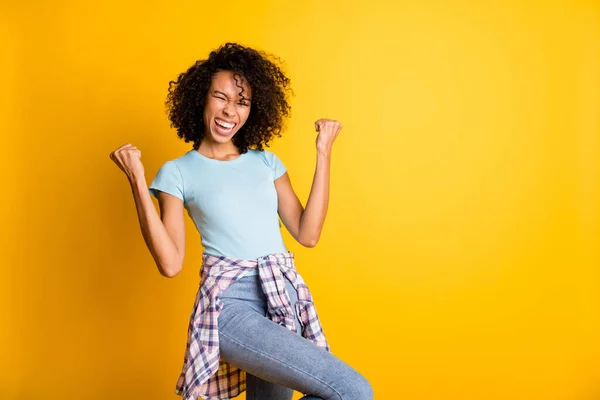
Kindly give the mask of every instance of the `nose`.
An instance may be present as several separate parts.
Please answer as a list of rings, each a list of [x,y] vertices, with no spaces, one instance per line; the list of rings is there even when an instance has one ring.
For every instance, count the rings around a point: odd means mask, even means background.
[[[227,102],[223,108],[223,112],[226,116],[230,117],[234,115],[234,108],[231,104],[230,102]]]

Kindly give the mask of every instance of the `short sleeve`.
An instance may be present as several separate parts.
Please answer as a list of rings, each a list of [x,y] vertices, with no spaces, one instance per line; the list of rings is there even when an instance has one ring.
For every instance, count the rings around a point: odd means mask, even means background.
[[[271,153],[271,161],[270,165],[273,171],[274,180],[275,180],[282,176],[287,170],[285,166],[278,156],[273,153]]]
[[[183,201],[184,199],[183,181],[181,173],[175,162],[172,160],[167,162],[160,168],[150,186],[149,191],[154,197],[158,197],[158,191],[161,191],[177,197]]]

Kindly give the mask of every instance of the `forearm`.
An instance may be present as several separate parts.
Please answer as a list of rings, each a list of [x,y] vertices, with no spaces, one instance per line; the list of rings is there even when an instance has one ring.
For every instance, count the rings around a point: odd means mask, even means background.
[[[299,242],[309,247],[315,246],[319,239],[325,219],[328,207],[329,197],[331,152],[321,152],[317,151],[317,162],[314,176],[309,198],[300,220],[298,239]]]
[[[144,178],[138,178],[130,181],[132,191],[136,207],[140,228],[145,242],[162,276],[173,277],[181,270],[183,262],[183,257],[179,254],[178,250],[164,225],[151,198],[146,182]]]

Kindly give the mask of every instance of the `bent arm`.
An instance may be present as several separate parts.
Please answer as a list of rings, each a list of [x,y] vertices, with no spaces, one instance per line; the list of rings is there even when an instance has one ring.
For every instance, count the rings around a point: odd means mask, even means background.
[[[275,185],[278,193],[278,200],[279,214],[283,223],[294,238],[302,245],[308,247],[314,247],[318,243],[322,230],[327,212],[329,200],[330,172],[330,154],[317,153],[317,162],[315,172],[309,197],[305,209],[293,190],[289,177],[287,173],[275,181]]]
[[[150,196],[145,178],[141,177],[130,182],[135,203],[140,227],[145,242],[161,274],[166,277],[174,277],[181,271],[184,258],[185,237],[184,214],[183,202],[179,198],[159,191],[158,197],[161,213],[160,217]]]

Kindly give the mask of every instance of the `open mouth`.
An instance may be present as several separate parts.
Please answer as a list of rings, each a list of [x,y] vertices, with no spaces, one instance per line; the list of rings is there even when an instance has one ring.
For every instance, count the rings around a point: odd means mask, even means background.
[[[222,135],[228,135],[232,132],[236,125],[235,123],[226,121],[221,119],[216,118],[214,119],[215,123],[216,132]]]

